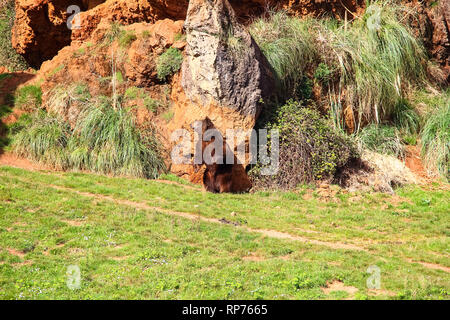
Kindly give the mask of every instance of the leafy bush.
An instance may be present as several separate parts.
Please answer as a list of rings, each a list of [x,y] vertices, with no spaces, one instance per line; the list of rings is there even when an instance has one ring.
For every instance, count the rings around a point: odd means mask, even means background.
[[[61,170],[77,169],[115,175],[124,175],[149,178],[156,178],[160,172],[164,170],[164,163],[159,154],[159,146],[153,132],[141,133],[136,127],[132,116],[120,107],[116,109],[112,107],[112,102],[102,98],[99,102],[87,105],[82,111],[73,130],[65,121],[55,114],[49,114],[40,110],[25,118],[21,118],[11,130],[13,139],[12,148],[15,153]]]
[[[286,189],[295,188],[298,184],[311,182],[317,180],[333,179],[337,169],[345,167],[351,160],[358,157],[357,149],[353,141],[339,131],[334,130],[330,122],[322,117],[317,111],[304,107],[301,102],[295,102],[291,100],[279,109],[273,120],[268,125],[268,129],[278,129],[280,137],[280,166],[278,174],[271,176],[260,176],[260,165],[251,170],[251,176],[256,180],[259,186],[271,188],[275,187]]]
[[[164,81],[170,76],[179,71],[181,67],[183,60],[183,56],[181,51],[175,48],[171,47],[162,54],[157,60],[157,65],[156,65],[158,77],[159,80]]]
[[[15,14],[15,2],[12,0],[8,0],[0,2],[0,66],[5,66],[10,71],[26,70],[29,67],[24,58],[18,54],[16,52],[13,48],[11,42],[11,30],[14,24]]]
[[[319,81],[326,84],[332,79],[333,72],[328,65],[324,63],[320,63],[316,69],[315,73],[314,74],[314,78]]]
[[[433,114],[427,120],[421,133],[422,153],[428,170],[433,173],[438,173],[448,181],[450,180],[450,104],[450,100],[447,100],[447,102]]]
[[[22,87],[16,91],[14,101],[14,105],[18,108],[27,111],[31,111],[36,109],[40,107],[42,103],[42,91],[39,85],[28,85],[23,87]]]
[[[356,138],[361,148],[365,148],[379,153],[393,156],[403,158],[405,153],[404,148],[401,142],[397,129],[394,127],[383,125],[378,126],[378,125],[373,124],[366,127],[358,134]]]

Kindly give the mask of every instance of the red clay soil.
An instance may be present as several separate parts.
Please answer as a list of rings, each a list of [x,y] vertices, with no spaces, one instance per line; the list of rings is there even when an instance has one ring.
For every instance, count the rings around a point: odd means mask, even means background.
[[[43,165],[35,163],[27,159],[21,158],[11,153],[3,153],[1,154],[0,155],[0,166],[9,166],[28,170],[32,171],[39,170],[51,170]]]
[[[0,105],[7,103],[7,99],[8,95],[14,95],[14,93],[19,86],[33,79],[36,76],[32,73],[27,71],[22,71],[24,72],[19,72],[9,73],[10,76],[4,79],[0,83]]]
[[[420,155],[420,150],[419,146],[415,145],[417,146],[407,146],[406,148],[406,152],[405,165],[417,176],[421,178],[427,182],[427,183],[431,182],[432,179],[428,176],[427,171],[425,168]]]

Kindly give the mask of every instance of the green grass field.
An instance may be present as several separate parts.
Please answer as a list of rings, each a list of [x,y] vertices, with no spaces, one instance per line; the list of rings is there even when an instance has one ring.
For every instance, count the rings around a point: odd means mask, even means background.
[[[310,187],[299,188],[297,192],[263,192],[241,195],[205,193],[198,187],[167,176],[165,181],[107,177],[93,174],[32,171],[0,166],[0,299],[326,299],[449,299],[450,282],[448,185],[436,184],[401,188],[393,195],[375,193],[351,194],[332,187],[329,191],[330,197]],[[72,291],[67,285],[67,270],[70,265],[78,265],[81,272],[81,288]],[[375,264],[380,270],[381,289],[367,289],[367,280],[373,276],[366,271]]]

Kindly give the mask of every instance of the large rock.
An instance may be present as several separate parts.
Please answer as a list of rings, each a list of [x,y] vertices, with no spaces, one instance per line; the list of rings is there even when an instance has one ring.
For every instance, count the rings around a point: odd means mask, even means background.
[[[245,28],[238,23],[234,12],[227,0],[191,0],[185,25],[185,29],[187,36],[187,46],[185,63],[183,65],[183,79],[182,83],[188,97],[193,101],[203,106],[211,104],[233,109],[243,116],[248,116],[256,119],[266,98],[272,94],[274,79],[268,63],[255,42]]]
[[[236,14],[227,0],[191,0],[185,25],[186,38],[187,44],[182,71],[181,86],[174,83],[172,98],[175,102],[174,118],[171,124],[171,130],[182,129],[190,130],[196,121],[208,124],[208,128],[217,128],[225,139],[228,129],[252,130],[265,100],[272,95],[275,81],[268,63],[253,39],[243,26],[238,22]],[[251,186],[245,171],[245,166],[248,162],[248,158],[240,158],[241,164],[234,163],[231,171],[233,184],[230,191],[237,192],[246,190]],[[206,167],[195,170],[189,165],[174,165],[171,170],[178,174],[187,174],[192,181],[199,182]]]

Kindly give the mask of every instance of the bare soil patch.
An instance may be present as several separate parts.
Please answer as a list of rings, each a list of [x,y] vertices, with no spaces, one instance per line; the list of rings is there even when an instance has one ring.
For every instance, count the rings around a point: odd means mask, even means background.
[[[3,153],[1,154],[0,155],[0,166],[9,166],[28,170],[33,171],[46,170],[50,170],[50,168],[40,164],[31,161],[27,159],[18,157],[15,155],[11,153]]]
[[[343,282],[336,280],[332,282],[327,284],[327,287],[323,288],[322,289],[323,292],[328,295],[332,292],[341,291],[348,293],[349,295],[350,296],[345,299],[353,299],[355,294],[359,291],[356,287],[350,286],[346,286]]]
[[[25,253],[22,252],[18,250],[12,248],[8,248],[7,250],[9,254],[22,258],[25,256]]]

